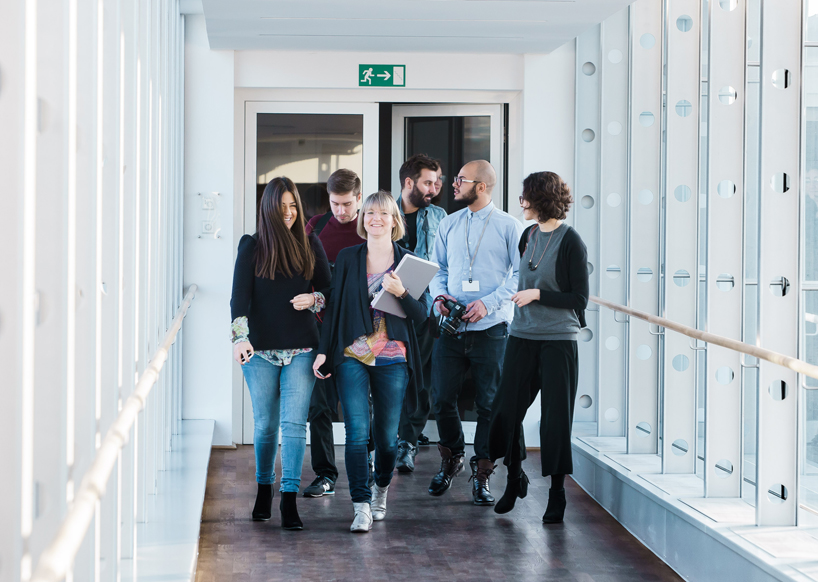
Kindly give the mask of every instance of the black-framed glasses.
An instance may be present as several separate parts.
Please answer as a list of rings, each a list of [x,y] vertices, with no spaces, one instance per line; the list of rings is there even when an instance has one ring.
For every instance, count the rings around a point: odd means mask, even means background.
[[[458,187],[462,185],[463,182],[470,183],[483,183],[480,181],[466,179],[458,175],[454,178],[454,182]]]

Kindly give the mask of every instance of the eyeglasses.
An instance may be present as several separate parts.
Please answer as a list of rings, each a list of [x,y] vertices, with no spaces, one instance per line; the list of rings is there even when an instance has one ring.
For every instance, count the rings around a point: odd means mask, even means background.
[[[456,176],[454,179],[454,182],[458,187],[462,185],[463,182],[472,183],[483,183],[480,181],[466,179],[460,176]]]

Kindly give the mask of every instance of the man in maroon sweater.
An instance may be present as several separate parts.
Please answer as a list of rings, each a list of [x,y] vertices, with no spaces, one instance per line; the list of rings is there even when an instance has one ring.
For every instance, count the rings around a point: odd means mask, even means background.
[[[346,169],[339,169],[331,175],[327,181],[331,210],[325,214],[314,216],[308,223],[305,229],[307,233],[315,232],[322,243],[330,264],[334,265],[337,255],[342,249],[365,242],[357,233],[357,220],[362,198],[361,193],[361,181],[353,171]],[[316,477],[304,491],[304,497],[317,497],[333,494],[338,472],[335,463],[334,443],[332,421],[337,409],[337,395],[334,384],[334,376],[324,380],[317,380],[314,386],[309,409],[311,460]]]

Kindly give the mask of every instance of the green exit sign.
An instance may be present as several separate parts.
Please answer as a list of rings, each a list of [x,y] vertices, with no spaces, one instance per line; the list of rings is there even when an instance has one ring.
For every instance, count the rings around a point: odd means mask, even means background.
[[[359,67],[359,76],[358,78],[359,86],[366,87],[405,87],[405,65],[381,65],[361,64]]]

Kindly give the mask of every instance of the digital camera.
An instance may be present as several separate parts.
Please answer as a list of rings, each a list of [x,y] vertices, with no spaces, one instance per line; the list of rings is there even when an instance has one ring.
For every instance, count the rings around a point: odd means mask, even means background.
[[[466,311],[466,306],[456,301],[447,299],[443,299],[441,302],[444,307],[449,310],[449,314],[439,325],[440,329],[451,336],[457,335],[462,318]]]

